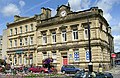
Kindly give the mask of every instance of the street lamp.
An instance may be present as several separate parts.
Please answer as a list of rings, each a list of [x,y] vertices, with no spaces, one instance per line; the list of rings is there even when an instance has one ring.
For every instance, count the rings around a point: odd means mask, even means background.
[[[93,70],[93,69],[92,60],[91,62],[92,58],[91,48],[90,39],[90,27],[89,22],[89,18],[87,17],[88,30],[88,42],[89,54],[89,65],[88,63],[89,72],[92,72]]]

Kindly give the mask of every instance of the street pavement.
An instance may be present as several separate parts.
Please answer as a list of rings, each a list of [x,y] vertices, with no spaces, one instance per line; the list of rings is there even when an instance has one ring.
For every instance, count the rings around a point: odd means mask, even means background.
[[[114,67],[109,71],[108,72],[112,73],[113,77],[116,78],[120,78],[120,65],[117,65]]]

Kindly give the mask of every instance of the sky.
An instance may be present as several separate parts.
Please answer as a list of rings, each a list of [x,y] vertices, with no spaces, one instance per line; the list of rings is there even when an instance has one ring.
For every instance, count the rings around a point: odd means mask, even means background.
[[[109,25],[112,29],[112,34],[114,38],[114,46],[115,44],[114,48],[115,52],[120,52],[120,19],[119,21],[120,15],[120,0],[0,0],[0,35],[2,35],[3,30],[7,28],[6,26],[6,22],[7,23],[13,22],[14,16],[15,15],[26,16],[30,17],[28,16],[34,16],[35,14],[39,14],[41,13],[41,9],[42,7],[49,8],[52,10],[52,15],[53,17],[56,13],[56,10],[58,6],[63,5],[61,4],[67,5],[69,1],[69,3],[72,11],[79,11],[91,8],[92,7],[97,7],[103,10],[104,17],[105,17],[109,24]]]

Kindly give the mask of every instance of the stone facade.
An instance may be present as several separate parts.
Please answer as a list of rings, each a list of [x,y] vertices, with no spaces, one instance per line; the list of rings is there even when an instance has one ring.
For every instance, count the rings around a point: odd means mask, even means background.
[[[23,65],[35,64],[35,66],[37,62],[36,61],[36,23],[34,17],[29,18],[27,17],[22,17],[15,15],[14,20],[14,22],[12,23],[8,23],[7,26],[8,33],[7,31],[8,39],[8,49],[7,53],[9,61],[9,63],[13,64],[14,65],[20,65],[25,64]]]
[[[89,61],[86,55],[87,55],[88,51],[88,22],[90,26],[90,30],[91,34],[90,33],[91,39],[90,37],[91,43],[92,59],[93,67],[94,65],[94,70],[97,70],[100,63],[101,64],[102,64],[105,69],[109,69],[111,65],[111,60],[110,56],[112,51],[113,53],[113,38],[111,34],[111,28],[103,16],[103,12],[102,10],[97,8],[98,7],[93,7],[87,10],[77,12],[73,12],[70,10],[70,6],[62,5],[61,6],[57,8],[57,14],[53,17],[51,17],[51,10],[47,8],[42,8],[42,13],[33,17],[29,18],[22,18],[19,16],[18,15],[16,19],[15,17],[15,22],[11,23],[10,23],[7,25],[9,33],[8,31],[8,55],[11,56],[12,64],[14,61],[14,57],[19,57],[21,53],[22,54],[22,58],[26,53],[28,57],[29,55],[27,54],[31,53],[33,54],[33,61],[32,63],[36,65],[42,65],[42,60],[48,57],[52,57],[54,59],[53,64],[58,68],[56,69],[60,70],[61,66],[67,64],[72,64],[78,66],[82,68],[87,68],[88,66]],[[33,45],[21,45],[20,47],[20,38],[24,39],[25,38],[29,36],[32,36],[33,38]],[[27,24],[29,28],[31,23],[33,24],[34,29],[36,29],[35,31],[31,32],[25,32],[25,27]],[[10,47],[10,40],[14,41],[16,39],[19,41],[17,42],[18,46],[16,47]],[[9,35],[12,28],[13,30],[17,27],[18,28],[18,33],[17,35],[13,34],[14,35]],[[21,25],[23,28],[23,32],[21,35],[19,32],[20,31],[19,29]],[[22,64],[25,64],[23,63],[24,59],[22,61]],[[19,65],[18,61],[17,64]],[[23,44],[25,42],[21,43]]]

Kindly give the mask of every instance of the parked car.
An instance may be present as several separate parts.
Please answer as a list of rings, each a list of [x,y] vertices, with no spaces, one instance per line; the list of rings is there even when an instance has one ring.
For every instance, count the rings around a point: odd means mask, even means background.
[[[48,73],[48,69],[49,68],[41,67],[40,70],[41,73]],[[51,67],[50,71],[49,72],[56,73],[57,73],[57,69],[55,67]]]
[[[107,72],[104,73],[106,78],[113,78],[113,75],[111,73]]]
[[[41,70],[41,67],[35,66],[31,67],[27,70],[30,72],[32,72],[36,73],[41,72],[40,68]]]
[[[76,67],[72,65],[63,65],[61,68],[61,72],[64,73],[76,73],[80,71],[81,69]]]

